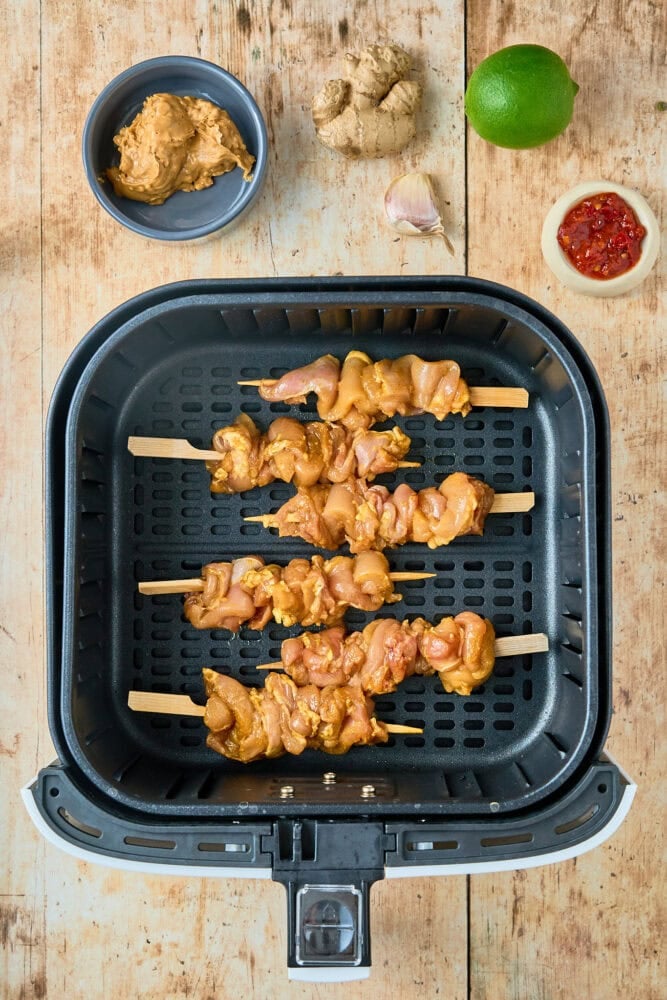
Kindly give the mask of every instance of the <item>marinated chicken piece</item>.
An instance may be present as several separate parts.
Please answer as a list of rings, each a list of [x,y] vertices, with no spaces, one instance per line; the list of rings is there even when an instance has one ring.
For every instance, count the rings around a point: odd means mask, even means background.
[[[338,390],[338,381],[340,369],[340,363],[337,358],[327,354],[306,365],[288,372],[276,381],[268,380],[269,384],[260,386],[260,396],[267,401],[287,401],[294,404],[306,402],[308,394],[312,392],[318,395],[318,402],[327,410],[333,406]]]
[[[210,731],[207,740],[207,745],[221,754],[232,759],[244,761],[266,756],[270,743],[264,724],[264,717],[259,710],[257,691],[246,687],[230,677],[206,669],[203,671],[208,702],[203,720]],[[282,742],[275,756],[283,751]],[[272,744],[275,748],[275,739]]]
[[[186,595],[184,606],[185,615],[197,629],[225,628],[234,632],[238,631],[242,623],[248,622],[250,627],[262,628],[272,615],[264,613],[266,606],[257,606],[244,581],[246,574],[265,565],[260,557],[246,557],[233,562],[208,564],[203,569],[204,590]]]
[[[288,639],[282,643],[281,652],[283,665],[286,671],[298,686],[313,684],[319,687],[347,684],[355,671],[346,669],[348,665],[343,660],[343,641],[345,637],[345,629],[341,625],[318,633],[305,633],[301,636]]]
[[[253,621],[259,611],[251,595],[242,585],[237,575],[232,586],[232,574],[235,564],[231,562],[209,563],[202,571],[204,586],[203,590],[186,594],[184,604],[184,614],[196,629],[226,628],[234,632],[238,631],[242,623]],[[245,560],[247,570],[263,566],[263,560],[257,559],[249,566]]]
[[[420,652],[424,661],[438,673],[447,692],[467,695],[490,676],[495,662],[495,633],[491,622],[471,612],[461,612],[454,618],[445,618],[435,626],[430,625],[421,618],[412,623],[413,632],[423,628],[418,638]]]
[[[413,674],[428,675],[438,674],[446,691],[468,696],[473,689],[485,682],[492,672],[495,660],[495,632],[491,622],[471,612],[462,612],[454,618],[448,617],[434,626],[420,617],[412,622],[393,619],[377,619],[361,631],[347,634],[342,626],[285,640],[281,648],[282,667],[297,685],[359,685],[367,695],[381,695],[393,692],[402,681]]]
[[[353,432],[341,426],[318,422],[302,422],[285,416],[274,420],[264,435],[247,414],[240,414],[232,425],[218,429],[213,438],[213,448],[221,454],[220,460],[207,461],[206,466],[211,476],[211,492],[216,493],[238,493],[279,480],[305,488],[320,482],[338,483],[354,477],[371,480],[382,473],[395,471],[410,448],[410,439],[398,428],[376,432],[363,429]]]
[[[447,545],[456,537],[468,534],[482,534],[486,517],[493,503],[494,490],[481,481],[462,473],[454,473],[446,478],[437,489],[432,487],[416,492],[406,484],[400,484],[392,494],[385,486],[368,484],[361,480],[353,480],[329,486],[319,484],[308,489],[302,488],[272,516],[273,526],[278,528],[280,536],[299,537],[320,548],[337,549],[346,541],[352,553],[396,547],[409,542],[425,543],[431,548]]]
[[[456,363],[448,360],[426,361],[410,354],[393,360],[382,360],[374,363],[364,352],[350,351],[342,365],[333,356],[327,355],[303,367],[290,371],[276,381],[264,380],[258,389],[262,398],[271,401],[282,401],[292,404],[305,402],[309,392],[316,394],[318,415],[325,421],[339,423],[352,430],[369,427],[374,423],[397,415],[431,414],[441,420],[451,413],[460,413],[464,416],[471,410],[469,390]]]
[[[332,754],[346,753],[353,745],[369,745],[386,742],[388,738],[387,728],[373,717],[373,703],[358,685],[316,687],[312,684],[298,687],[288,675],[273,673],[268,675],[263,688],[256,689],[248,688],[231,678],[205,668],[203,673],[207,699],[204,721],[209,730],[207,746],[226,757],[245,763],[288,753],[298,755],[306,749],[316,749]]]
[[[363,375],[372,365],[370,357],[363,352],[351,351],[346,357],[343,363],[338,384],[335,404],[327,409],[325,419],[355,429],[366,428],[376,421],[372,418],[377,414],[377,408],[368,397],[364,386]],[[322,416],[320,412],[320,400],[318,396],[318,413]]]
[[[229,629],[236,633],[244,622],[249,628],[262,629],[272,619],[287,627],[297,623],[307,626],[322,624],[330,625],[340,621],[349,606],[365,611],[376,611],[384,604],[399,601],[402,595],[394,593],[389,564],[380,552],[366,552],[356,557],[336,556],[329,560],[317,555],[309,559],[294,559],[284,567],[273,564],[265,565],[261,557],[251,556],[229,562],[211,563],[201,569],[205,589],[185,595],[184,614],[196,629]]]

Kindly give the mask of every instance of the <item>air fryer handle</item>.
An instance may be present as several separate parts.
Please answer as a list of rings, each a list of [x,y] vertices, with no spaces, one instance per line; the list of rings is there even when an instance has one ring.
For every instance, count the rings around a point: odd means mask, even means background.
[[[316,982],[340,982],[366,978],[370,973],[371,955],[369,897],[371,884],[384,877],[385,854],[388,844],[381,822],[290,820],[284,819],[275,825],[271,844],[263,844],[273,852],[273,879],[282,883],[287,891],[288,927],[288,966],[290,978]]]
[[[347,881],[339,872],[338,881],[334,884],[293,881],[286,882],[288,917],[288,969],[290,979],[313,982],[344,982],[368,977],[371,963],[370,952],[369,881]]]

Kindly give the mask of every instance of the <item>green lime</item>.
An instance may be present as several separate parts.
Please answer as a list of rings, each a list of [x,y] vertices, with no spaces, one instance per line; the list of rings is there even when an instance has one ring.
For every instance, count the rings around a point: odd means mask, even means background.
[[[571,79],[567,66],[557,54],[545,47],[529,44],[522,44],[501,49],[481,62],[470,77],[465,95],[465,111],[470,123],[482,138],[496,145],[511,148],[528,148],[542,145],[562,133],[572,119],[574,99],[580,87]]]

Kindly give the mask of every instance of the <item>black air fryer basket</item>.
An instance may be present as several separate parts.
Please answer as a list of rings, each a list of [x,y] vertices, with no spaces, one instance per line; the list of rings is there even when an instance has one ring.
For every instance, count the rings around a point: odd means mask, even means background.
[[[519,293],[477,279],[426,278],[184,282],[149,292],[117,309],[90,332],[71,357],[54,392],[47,433],[48,640],[50,728],[61,760],[41,773],[24,795],[29,809],[44,834],[76,854],[124,867],[215,875],[272,876],[288,887],[290,974],[304,978],[362,976],[369,965],[368,886],[383,876],[481,871],[538,864],[580,853],[605,839],[626,814],[635,788],[601,752],[611,712],[609,446],[606,407],[595,372],[578,343],[556,318]],[[379,613],[438,619],[468,609],[491,618],[499,635],[547,632],[549,652],[499,659],[490,680],[466,699],[445,693],[438,677],[412,677],[394,694],[377,700],[377,717],[423,728],[423,735],[393,736],[388,744],[333,757],[313,752],[245,766],[219,757],[206,747],[202,719],[133,713],[126,707],[129,690],[187,693],[203,703],[201,668],[207,665],[251,685],[262,681],[254,665],[278,659],[281,640],[301,628],[198,632],[183,618],[180,596],[141,597],[137,581],[197,576],[203,563],[254,553],[279,563],[314,551],[299,539],[282,539],[242,518],[276,509],[294,490],[280,483],[234,496],[212,496],[204,463],[131,457],[126,447],[129,434],[184,438],[208,448],[213,431],[245,411],[264,428],[276,414],[298,410],[261,401],[255,388],[237,386],[237,380],[278,375],[329,351],[342,358],[353,347],[375,358],[414,354],[457,359],[470,385],[526,387],[531,395],[529,409],[484,408],[439,422],[428,415],[397,420],[413,441],[409,457],[422,467],[382,478],[390,486],[403,479],[418,489],[458,469],[479,476],[500,492],[535,491],[536,507],[528,514],[490,515],[483,537],[464,537],[437,551],[413,543],[387,553],[393,569],[435,571],[436,578],[401,585],[404,601]],[[346,622],[360,628],[372,617],[352,610]],[[317,416],[311,404],[300,408],[306,420]]]

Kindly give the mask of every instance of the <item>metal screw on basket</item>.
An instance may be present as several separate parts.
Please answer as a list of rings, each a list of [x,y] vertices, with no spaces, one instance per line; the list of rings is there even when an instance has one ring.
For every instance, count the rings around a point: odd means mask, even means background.
[[[284,799],[288,798],[292,798],[294,794],[294,789],[292,785],[283,785],[280,789],[280,797]]]
[[[335,784],[336,780],[336,774],[333,772],[326,772],[323,776],[322,780],[325,785]]]
[[[361,791],[361,797],[366,799],[370,798],[375,797],[375,785],[367,784],[362,786]]]

